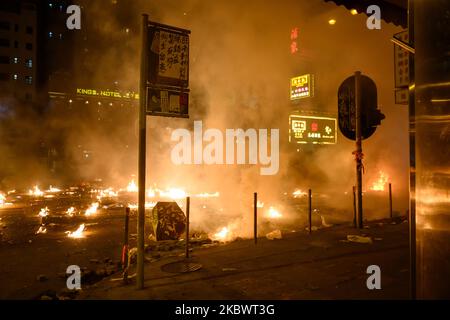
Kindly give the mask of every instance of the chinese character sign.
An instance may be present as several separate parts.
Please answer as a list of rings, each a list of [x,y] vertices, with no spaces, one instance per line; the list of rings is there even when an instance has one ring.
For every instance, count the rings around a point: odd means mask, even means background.
[[[337,139],[336,131],[337,129],[337,122],[336,118],[310,116],[290,115],[289,119],[290,125],[290,129],[289,142],[300,144],[335,144]]]
[[[291,79],[290,90],[290,98],[291,100],[295,100],[310,97],[314,96],[313,95],[313,80],[311,74],[307,74],[297,77]]]
[[[291,43],[290,48],[291,54],[296,54],[294,53],[298,52],[298,41],[297,43],[299,30],[297,27],[291,30],[291,37],[290,35]]]
[[[160,77],[165,77],[187,81],[188,79],[189,57],[189,40],[188,36],[168,32],[164,31],[160,31],[159,35],[160,39],[159,62],[159,69],[158,73]]]
[[[154,23],[149,25],[149,44],[150,48],[149,57],[149,73],[148,80],[153,85],[175,86],[181,88],[187,88],[189,80],[189,31],[181,29],[169,27]]]

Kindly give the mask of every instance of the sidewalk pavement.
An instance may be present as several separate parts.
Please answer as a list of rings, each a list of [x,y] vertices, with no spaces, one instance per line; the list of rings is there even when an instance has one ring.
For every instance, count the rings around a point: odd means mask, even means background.
[[[252,240],[242,240],[219,246],[194,248],[189,261],[203,266],[200,270],[188,273],[170,273],[162,271],[161,267],[169,263],[184,261],[182,250],[174,250],[171,255],[145,265],[145,290],[136,290],[134,281],[125,286],[121,281],[110,281],[122,277],[117,274],[83,290],[77,299],[136,299],[165,300],[252,299],[403,299],[409,299],[409,267],[408,222],[384,220],[367,223],[366,229],[358,230],[349,226],[336,226],[320,229],[309,235],[306,231],[283,234],[282,240],[271,240],[260,238],[256,246]],[[369,276],[366,272],[369,265],[378,265],[381,269],[381,290],[369,290],[365,282]],[[348,234],[371,237],[372,243],[360,243],[347,241]]]

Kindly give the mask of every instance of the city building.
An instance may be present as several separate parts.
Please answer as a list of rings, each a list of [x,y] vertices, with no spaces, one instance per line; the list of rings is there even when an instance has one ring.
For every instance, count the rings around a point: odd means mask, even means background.
[[[37,76],[37,10],[36,3],[32,1],[17,1],[3,0],[0,4],[0,98],[15,98],[15,100],[36,102]]]

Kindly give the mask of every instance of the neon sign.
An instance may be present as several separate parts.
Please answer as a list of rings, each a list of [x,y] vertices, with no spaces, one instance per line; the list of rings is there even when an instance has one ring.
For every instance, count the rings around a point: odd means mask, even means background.
[[[299,115],[289,115],[289,143],[308,144],[336,144],[337,140],[337,136],[336,132],[337,128],[337,119],[329,117],[303,116]]]
[[[291,77],[290,90],[290,98],[291,100],[295,100],[310,97],[312,97],[314,93],[314,89],[313,76],[309,74],[307,74],[300,76],[292,78]]]

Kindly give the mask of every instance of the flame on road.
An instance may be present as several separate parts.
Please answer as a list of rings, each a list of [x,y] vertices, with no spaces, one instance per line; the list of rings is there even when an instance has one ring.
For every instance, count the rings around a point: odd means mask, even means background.
[[[99,203],[92,203],[90,207],[85,211],[85,216],[89,216],[93,215],[97,212],[99,205]]]
[[[49,211],[48,207],[44,207],[46,208],[42,208],[39,213],[38,216],[42,218],[47,217],[49,215]]]
[[[58,193],[62,192],[62,190],[58,188],[56,188],[52,186],[51,185],[47,191],[46,189],[46,192],[51,193]]]
[[[40,190],[38,186],[34,186],[32,190],[31,188],[29,191],[29,195],[31,196],[40,197],[44,195],[44,192]]]
[[[230,235],[230,231],[228,227],[223,227],[223,228],[212,236],[212,240],[217,241],[225,241],[229,240]]]
[[[109,189],[99,190],[98,193],[99,193],[97,197],[98,200],[100,200],[104,198],[113,198],[118,197],[118,192],[116,192],[112,189],[114,188],[107,188]]]
[[[4,205],[6,200],[6,198],[4,194],[0,193],[0,207]]]
[[[274,219],[278,219],[283,217],[281,213],[275,208],[274,207],[270,207],[267,213],[267,217],[270,218]]]
[[[75,212],[75,208],[73,207],[69,207],[71,208],[67,209],[66,213],[69,217],[73,217],[73,216]]]
[[[132,179],[130,183],[128,185],[126,189],[127,192],[132,193],[137,193],[138,191],[138,186],[136,184],[134,179]]]
[[[83,224],[81,224],[77,230],[73,232],[69,231],[66,231],[67,236],[71,238],[78,238],[76,239],[82,238],[84,237],[83,233],[85,228],[85,225]]]
[[[196,197],[203,198],[216,198],[220,197],[220,193],[218,192],[214,192],[216,193],[201,193],[196,195]]]
[[[166,191],[160,190],[159,192],[161,197],[170,198],[175,200],[178,199],[182,199],[186,197],[187,195],[187,194],[184,190],[177,188],[170,188]]]
[[[308,193],[303,191],[299,189],[296,189],[292,194],[293,197],[295,198],[299,198],[305,196],[309,195],[308,194]]]
[[[40,226],[40,227],[36,233],[37,234],[46,234],[47,232],[47,230],[44,226]]]
[[[377,192],[385,191],[386,186],[388,182],[389,178],[385,172],[381,171],[380,170],[378,179],[371,185],[370,190],[373,191],[379,191]]]

